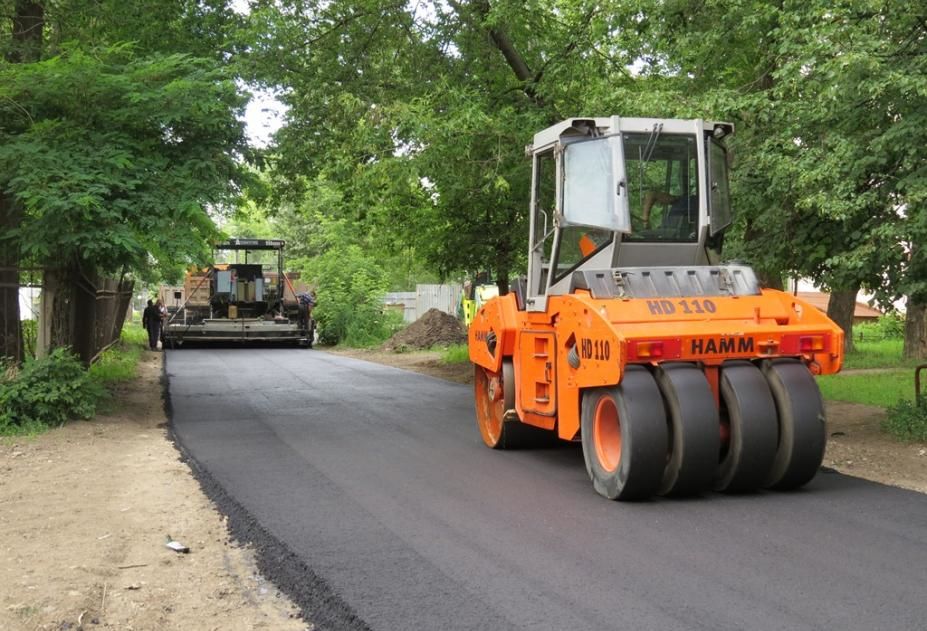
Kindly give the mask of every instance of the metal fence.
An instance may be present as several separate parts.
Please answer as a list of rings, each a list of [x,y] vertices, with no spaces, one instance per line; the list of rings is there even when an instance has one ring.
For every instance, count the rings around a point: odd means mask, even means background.
[[[462,288],[459,284],[418,284],[415,292],[392,292],[386,295],[384,302],[387,308],[399,312],[400,308],[405,322],[414,322],[430,309],[434,308],[457,317]]]

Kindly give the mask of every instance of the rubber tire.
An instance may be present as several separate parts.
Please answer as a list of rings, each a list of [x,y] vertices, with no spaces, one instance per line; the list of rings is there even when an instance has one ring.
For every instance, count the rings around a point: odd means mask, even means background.
[[[694,365],[687,363],[664,363],[656,370],[655,377],[661,392],[668,417],[668,436],[669,454],[658,493],[662,495],[684,496],[702,493],[712,487],[718,464],[720,449],[719,414],[711,388],[703,371]]]
[[[778,411],[779,431],[779,442],[772,468],[766,479],[765,486],[779,490],[795,489],[809,482],[816,474],[823,460],[826,444],[826,432],[824,406],[820,391],[814,377],[803,363],[793,359],[765,360],[761,368],[770,388]]]
[[[722,365],[720,381],[720,395],[730,422],[730,436],[728,450],[719,464],[715,484],[715,490],[729,492],[746,492],[753,491],[763,486],[772,467],[778,444],[778,421],[775,404],[765,377],[755,365],[745,361],[730,361]]]
[[[481,399],[487,396],[485,390],[494,374],[479,366],[475,366],[474,390],[478,429],[485,444],[493,449],[511,450],[533,445],[538,442],[538,434],[546,435],[550,433],[524,424],[506,412],[515,409],[515,380],[513,362],[509,357],[503,360],[501,376],[503,391],[503,398],[495,402],[485,401],[486,408],[481,414],[492,414],[494,419],[498,418],[501,425],[497,433],[494,428],[487,425],[480,421],[481,409]]]
[[[642,500],[654,495],[659,488],[666,462],[668,437],[666,416],[660,392],[653,377],[646,368],[639,366],[628,366],[618,386],[589,389],[583,391],[581,409],[581,431],[584,460],[594,488],[600,495],[613,500]],[[605,405],[614,405],[620,427],[620,453],[616,465],[610,468],[601,461],[596,448],[596,414],[603,399]]]

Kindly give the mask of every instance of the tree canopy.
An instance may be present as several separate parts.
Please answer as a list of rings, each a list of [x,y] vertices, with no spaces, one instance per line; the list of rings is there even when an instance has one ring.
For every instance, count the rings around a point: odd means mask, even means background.
[[[226,203],[234,196],[238,168],[235,151],[244,150],[242,126],[235,116],[243,101],[230,77],[205,60],[178,54],[157,54],[140,57],[129,46],[92,51],[70,50],[32,64],[0,66],[0,181],[22,208],[21,224],[5,236],[16,241],[24,258],[46,264],[76,259],[107,272],[171,262],[201,253],[217,232],[204,206]]]
[[[469,2],[255,2],[251,27],[256,32],[248,66],[256,79],[278,87],[290,110],[269,162],[284,184],[278,195],[306,195],[319,175],[342,191],[352,220],[377,233],[388,246],[415,243],[416,253],[442,272],[490,267],[503,279],[524,265],[528,172],[521,150],[533,133],[568,115],[609,115],[724,119],[736,123],[733,187],[739,220],[727,241],[728,253],[752,263],[774,284],[782,274],[812,278],[830,290],[852,296],[863,285],[886,307],[903,294],[918,304],[924,288],[923,208],[927,31],[924,17],[905,3],[883,0],[856,0],[764,3],[754,0],[642,0],[589,3],[564,0]]]
[[[324,235],[336,233],[397,276],[428,272],[442,276],[491,269],[502,286],[525,267],[529,170],[522,151],[534,133],[567,116],[610,115],[720,119],[735,122],[733,192],[739,219],[725,241],[727,253],[755,265],[772,284],[784,274],[809,277],[840,295],[853,296],[859,287],[870,289],[884,307],[903,295],[922,320],[922,352],[927,354],[927,276],[924,143],[927,132],[927,19],[917,7],[895,0],[609,0],[593,3],[571,0],[406,2],[293,0],[251,0],[243,14],[225,0],[62,1],[0,0],[0,54],[0,203],[4,242],[20,256],[39,262],[75,255],[106,270],[198,259],[218,232],[205,210],[234,204],[248,179],[244,216],[255,212],[289,235],[295,256],[305,262],[340,246]],[[256,154],[246,147],[240,121],[245,83],[271,88],[286,105],[285,125],[248,173],[241,166]]]

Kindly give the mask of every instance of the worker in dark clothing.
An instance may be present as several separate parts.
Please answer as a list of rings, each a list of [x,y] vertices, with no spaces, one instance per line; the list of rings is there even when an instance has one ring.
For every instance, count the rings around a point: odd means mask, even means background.
[[[297,294],[298,310],[298,319],[300,328],[307,332],[308,342],[310,348],[312,345],[315,328],[315,321],[312,317],[311,314],[317,302],[316,294],[314,290],[307,293],[301,293]]]
[[[161,313],[159,307],[154,305],[152,301],[148,299],[146,309],[143,311],[142,324],[148,333],[149,343],[150,350],[157,350],[157,346],[160,336],[162,321]]]

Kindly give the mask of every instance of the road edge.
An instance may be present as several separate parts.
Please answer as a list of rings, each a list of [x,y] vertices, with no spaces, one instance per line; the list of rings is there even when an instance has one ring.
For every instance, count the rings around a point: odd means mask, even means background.
[[[371,631],[369,627],[323,578],[318,575],[284,543],[263,527],[247,509],[228,494],[218,481],[189,453],[174,430],[174,419],[168,372],[168,353],[164,353],[161,378],[161,395],[167,423],[167,434],[178,453],[181,461],[187,464],[203,492],[221,514],[226,516],[230,536],[239,544],[253,549],[257,566],[262,575],[291,599],[300,610],[300,615],[313,629],[336,631]]]

